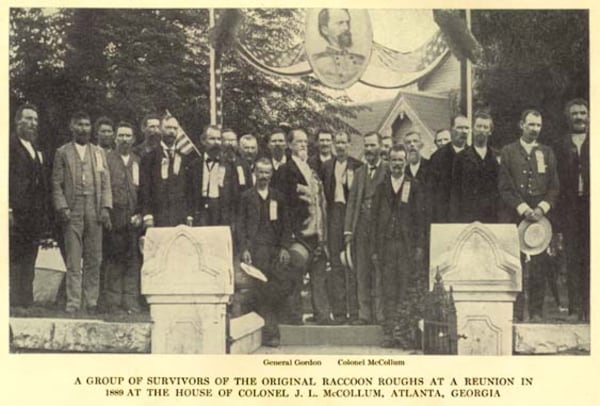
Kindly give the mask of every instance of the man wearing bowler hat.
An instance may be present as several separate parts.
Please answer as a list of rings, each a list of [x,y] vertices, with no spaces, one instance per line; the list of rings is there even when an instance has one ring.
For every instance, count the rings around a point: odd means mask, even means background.
[[[275,347],[279,346],[279,315],[285,298],[289,295],[291,288],[291,281],[287,267],[290,258],[287,249],[291,244],[291,231],[286,210],[284,195],[269,186],[273,172],[272,163],[266,158],[262,158],[257,161],[255,167],[256,185],[242,193],[238,218],[239,224],[238,229],[242,262],[255,266],[264,273],[268,280],[260,283],[257,290],[256,305],[256,311],[265,319],[265,326],[263,330],[263,345]]]
[[[542,221],[554,207],[559,191],[559,182],[556,158],[551,148],[538,143],[537,139],[542,128],[542,117],[540,112],[536,110],[526,110],[522,113],[520,123],[521,135],[520,139],[502,148],[498,184],[500,195],[507,208],[508,220],[519,222],[534,223]],[[537,255],[531,255],[526,252],[522,262],[524,271],[524,291],[528,296],[528,310],[532,321],[540,321],[542,316],[545,287],[545,264],[547,260],[547,252],[543,251]],[[520,295],[515,309],[517,318],[523,318],[523,295]],[[533,233],[530,241],[540,240]],[[537,232],[544,232],[542,228],[534,227]]]

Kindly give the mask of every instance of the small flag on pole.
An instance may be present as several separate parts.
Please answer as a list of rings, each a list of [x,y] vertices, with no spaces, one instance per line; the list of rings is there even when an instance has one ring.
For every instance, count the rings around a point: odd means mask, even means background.
[[[180,127],[175,141],[175,148],[180,154],[187,155],[194,150],[194,146],[192,142],[184,131]]]
[[[199,156],[202,156],[192,141],[179,124],[178,120],[177,122],[178,130],[177,135],[175,141],[175,150],[179,152],[179,153],[183,155],[187,155],[194,150]],[[173,117],[170,112],[166,109],[166,116]]]

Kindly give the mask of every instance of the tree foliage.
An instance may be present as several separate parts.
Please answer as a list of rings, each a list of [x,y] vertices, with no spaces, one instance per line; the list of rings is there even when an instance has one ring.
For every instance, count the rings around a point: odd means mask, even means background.
[[[49,150],[55,148],[66,140],[68,118],[73,111],[83,109],[90,113],[93,119],[101,115],[137,123],[148,112],[162,113],[166,108],[178,118],[189,134],[198,134],[209,121],[209,42],[208,9],[133,10],[119,9],[15,9],[11,11],[10,45],[11,105],[13,109],[24,101],[34,102],[40,108],[41,132]],[[354,115],[346,97],[334,97],[312,77],[288,79],[266,75],[251,67],[230,48],[222,50],[224,126],[261,135],[282,122],[312,128],[323,126],[350,129],[340,118]],[[243,12],[245,35],[251,34],[256,46],[276,50],[295,45],[303,32],[303,12],[295,9],[250,9]]]
[[[488,108],[495,120],[495,144],[502,145],[515,140],[518,135],[518,124],[520,113],[526,108],[536,108],[541,110],[543,117],[542,142],[555,143],[565,131],[563,110],[566,102],[573,97],[589,98],[589,39],[588,12],[584,10],[523,10],[515,11],[499,10],[487,11],[473,11],[473,32],[483,48],[482,60],[475,69],[475,108]]]

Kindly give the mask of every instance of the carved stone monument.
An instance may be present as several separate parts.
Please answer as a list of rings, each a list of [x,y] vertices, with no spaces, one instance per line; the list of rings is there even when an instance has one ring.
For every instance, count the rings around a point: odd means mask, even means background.
[[[144,264],[142,270],[141,291],[147,298],[153,323],[151,347],[151,353],[199,353],[214,354],[225,353],[227,340],[226,329],[226,306],[234,290],[231,235],[228,227],[206,227],[192,228],[183,225],[172,228],[150,228],[146,233],[144,245]]]
[[[446,288],[453,287],[457,315],[458,351],[458,355],[512,355],[512,337],[513,307],[517,294],[522,290],[520,256],[518,235],[516,226],[511,224],[483,224],[476,222],[469,224],[433,224],[431,229],[430,272],[430,290],[433,286],[438,269]]]

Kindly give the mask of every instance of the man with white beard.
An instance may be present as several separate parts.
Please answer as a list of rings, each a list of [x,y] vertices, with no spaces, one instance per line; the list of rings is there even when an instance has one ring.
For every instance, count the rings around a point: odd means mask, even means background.
[[[291,157],[277,172],[273,180],[273,187],[283,193],[286,199],[290,224],[295,240],[304,245],[310,254],[307,263],[300,269],[296,269],[296,278],[292,295],[292,307],[291,322],[295,324],[302,324],[302,313],[299,303],[303,272],[308,271],[310,275],[313,316],[317,324],[326,325],[331,323],[330,310],[326,288],[326,271],[328,259],[326,246],[327,240],[325,201],[322,184],[318,176],[309,166],[307,162],[308,154],[308,137],[305,130],[298,128],[290,131],[288,135],[288,140],[292,153]]]

